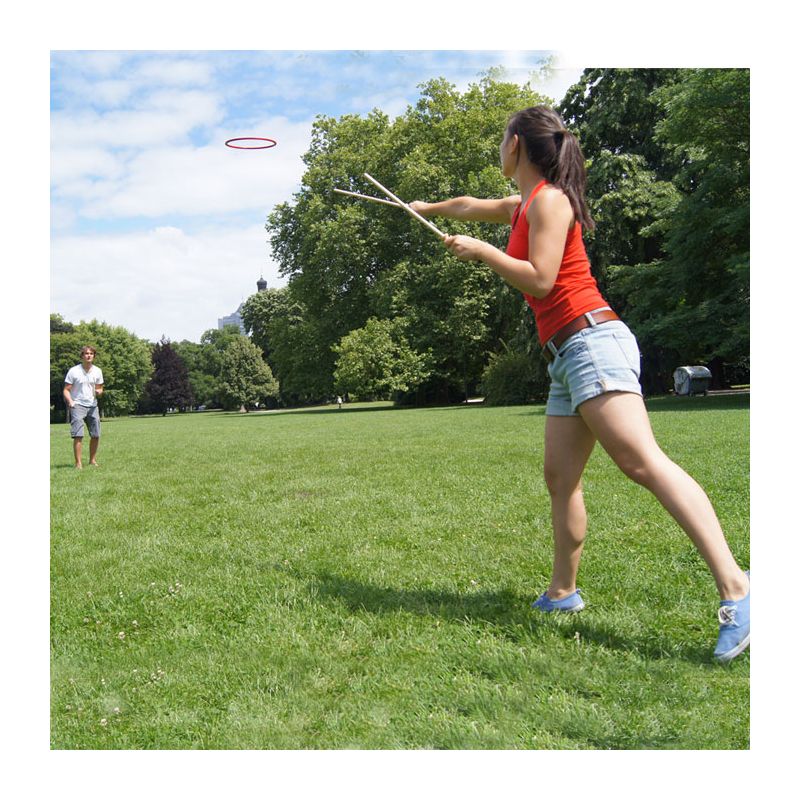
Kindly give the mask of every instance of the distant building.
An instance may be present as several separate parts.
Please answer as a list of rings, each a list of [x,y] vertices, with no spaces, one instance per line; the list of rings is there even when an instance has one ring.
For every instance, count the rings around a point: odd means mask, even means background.
[[[231,325],[236,325],[242,334],[246,336],[246,330],[241,317],[241,311],[244,303],[240,303],[235,312],[218,319],[218,329],[221,330],[225,327]],[[257,288],[258,292],[266,291],[267,287],[267,282],[263,279],[263,274],[257,282]]]
[[[243,304],[240,304],[236,311],[230,314],[218,319],[218,329],[222,330],[225,327],[231,325],[237,325],[242,335],[246,334],[246,330],[243,323],[240,312]]]

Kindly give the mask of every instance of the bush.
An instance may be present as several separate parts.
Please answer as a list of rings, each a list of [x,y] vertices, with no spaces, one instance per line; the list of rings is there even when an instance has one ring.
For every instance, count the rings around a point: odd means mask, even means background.
[[[536,400],[542,400],[547,396],[548,382],[545,362],[536,354],[528,354],[508,350],[502,353],[490,355],[489,362],[482,375],[481,390],[484,396],[486,404],[495,406],[524,404]]]

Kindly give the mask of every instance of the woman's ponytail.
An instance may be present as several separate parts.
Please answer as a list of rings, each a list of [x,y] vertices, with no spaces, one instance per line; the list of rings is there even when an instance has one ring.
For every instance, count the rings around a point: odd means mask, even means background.
[[[572,132],[565,129],[556,133],[558,157],[553,183],[561,189],[568,197],[578,220],[584,228],[594,228],[594,223],[589,211],[585,196],[586,177],[585,166],[585,160],[577,138]]]
[[[519,112],[512,117],[508,126],[509,133],[518,135],[524,141],[529,160],[538,167],[548,182],[562,190],[569,200],[577,221],[585,228],[594,228],[594,222],[591,217],[585,197],[586,178],[584,157],[577,139],[573,133],[566,129],[560,116],[548,106],[534,106]]]

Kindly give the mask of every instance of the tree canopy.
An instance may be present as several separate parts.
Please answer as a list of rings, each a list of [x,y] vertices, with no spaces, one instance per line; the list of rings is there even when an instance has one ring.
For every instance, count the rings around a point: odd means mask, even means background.
[[[744,69],[683,69],[675,70],[588,70],[563,102],[561,111],[580,133],[589,163],[589,199],[598,227],[590,252],[611,300],[637,334],[644,356],[643,382],[647,390],[662,391],[669,387],[671,372],[681,364],[710,364],[717,386],[749,373],[749,71]]]
[[[144,388],[143,395],[138,404],[139,410],[145,413],[157,413],[166,414],[169,409],[175,408],[183,412],[193,405],[194,399],[186,366],[167,338],[163,337],[152,349],[153,374]]]
[[[285,394],[302,403],[334,394],[335,372],[343,338],[365,327],[369,319],[393,321],[404,331],[404,358],[426,359],[426,369],[417,371],[403,396],[424,400],[459,400],[477,386],[489,352],[498,347],[498,337],[511,338],[525,312],[522,296],[505,286],[486,266],[458,262],[429,231],[398,210],[333,194],[334,187],[375,195],[376,190],[362,175],[368,171],[402,198],[437,200],[463,194],[502,198],[515,190],[500,172],[498,150],[508,118],[519,108],[547,100],[533,90],[487,76],[461,93],[441,78],[422,85],[420,102],[393,120],[378,109],[366,116],[320,117],[315,123],[301,188],[292,201],[277,206],[266,222],[274,252],[289,283],[279,303],[253,298],[245,304],[244,319],[273,366]],[[490,224],[447,222],[449,232],[469,233],[502,245],[503,231]],[[270,308],[257,313],[256,305],[269,303]]]

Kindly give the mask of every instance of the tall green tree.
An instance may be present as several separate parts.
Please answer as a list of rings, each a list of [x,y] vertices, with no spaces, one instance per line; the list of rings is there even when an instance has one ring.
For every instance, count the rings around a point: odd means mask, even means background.
[[[587,199],[597,227],[586,233],[586,244],[593,271],[603,292],[607,287],[607,272],[612,265],[647,263],[664,255],[665,226],[658,224],[677,202],[677,192],[672,182],[681,162],[654,135],[656,126],[666,113],[655,97],[656,90],[680,80],[680,71],[676,69],[626,69],[606,68],[585,70],[576,84],[569,89],[558,108],[568,127],[578,136],[587,164]]]
[[[97,348],[95,364],[102,369],[106,387],[99,404],[104,413],[112,416],[132,413],[152,372],[152,365],[150,343],[138,337],[123,327],[93,320],[89,322],[82,322],[74,329],[86,338],[86,343]]]
[[[71,323],[63,319],[63,317],[59,314],[50,314],[50,333],[68,333],[73,331],[75,326]]]
[[[279,288],[269,288],[251,295],[242,306],[241,313],[242,320],[251,339],[261,350],[264,358],[275,373],[275,365],[272,357],[271,334],[271,326],[274,321],[285,309],[287,293],[285,287]]]
[[[293,312],[280,314],[272,329],[271,354],[283,391],[299,397],[333,392],[333,346],[351,331],[361,329],[370,318],[386,319],[405,318],[408,343],[414,351],[433,354],[429,382],[415,396],[442,399],[462,398],[478,382],[489,352],[499,346],[499,337],[518,327],[523,300],[483,266],[457,264],[430,232],[396,209],[333,195],[333,186],[372,195],[377,191],[362,175],[367,171],[405,199],[437,200],[463,194],[498,198],[514,191],[500,172],[498,150],[508,118],[520,108],[546,100],[529,86],[523,87],[504,81],[494,72],[461,93],[441,78],[423,84],[418,104],[393,120],[377,109],[366,117],[319,118],[314,125],[302,186],[293,203],[279,204],[266,222],[274,254],[289,282],[287,292]],[[472,234],[501,245],[507,233],[498,226],[449,221],[448,232]]]
[[[688,363],[709,364],[718,386],[727,378],[747,370],[749,295],[749,74],[747,70],[647,69],[586,70],[577,84],[569,91],[560,108],[568,125],[578,133],[588,164],[587,195],[598,228],[587,238],[589,255],[602,289],[635,330],[643,352],[642,382],[647,392],[659,392],[670,388],[674,367]]]
[[[256,403],[263,404],[278,397],[278,386],[268,366],[264,361],[259,348],[243,335],[231,342],[225,350],[223,363],[220,375],[220,387],[225,408],[233,408],[242,406],[246,409]]]
[[[213,408],[220,407],[218,379],[218,364],[213,371],[209,366],[209,356],[205,345],[187,340],[183,340],[172,344],[172,348],[178,355],[186,367],[189,385],[195,404]]]
[[[333,348],[338,357],[334,376],[336,391],[353,395],[361,400],[394,399],[398,394],[413,391],[427,379],[430,373],[428,366],[429,354],[419,354],[410,347],[404,333],[406,323],[402,320],[379,320],[371,317],[363,327],[350,332]]]
[[[654,131],[655,138],[681,165],[674,178],[677,201],[669,205],[659,223],[664,232],[664,256],[647,264],[620,264],[612,271],[611,290],[627,307],[627,315],[646,349],[651,348],[658,354],[665,379],[679,364],[693,363],[710,365],[716,386],[723,386],[732,379],[746,380],[749,370],[749,73],[746,69],[681,70],[679,80],[654,92],[654,99],[664,112]]]

